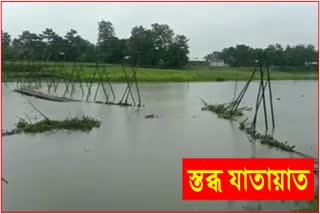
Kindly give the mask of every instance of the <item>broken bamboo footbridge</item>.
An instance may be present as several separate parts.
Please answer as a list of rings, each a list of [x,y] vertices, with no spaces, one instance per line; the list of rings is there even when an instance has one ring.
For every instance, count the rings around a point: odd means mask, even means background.
[[[269,148],[275,148],[280,149],[283,151],[292,152],[306,157],[313,158],[318,164],[318,159],[315,158],[295,150],[295,145],[289,145],[287,141],[286,142],[282,142],[276,139],[273,134],[275,129],[275,115],[274,113],[272,91],[270,75],[269,63],[266,52],[258,53],[258,60],[256,60],[256,66],[249,79],[244,86],[236,98],[236,91],[234,91],[234,98],[232,102],[220,104],[216,104],[212,105],[207,103],[202,99],[201,99],[204,105],[202,109],[216,113],[219,118],[227,119],[234,121],[239,117],[243,116],[244,111],[252,110],[252,108],[246,107],[239,107],[248,89],[251,82],[254,78],[257,73],[259,76],[259,87],[258,89],[252,122],[246,123],[248,118],[241,122],[240,121],[239,129],[244,132],[249,137],[249,141],[252,142],[257,140],[263,145],[269,146]],[[256,128],[257,120],[259,111],[261,108],[262,105],[263,111],[264,127],[261,128],[264,129],[264,134],[259,133]],[[271,131],[269,134],[269,116],[267,115],[271,115]],[[237,85],[237,80],[235,84]]]
[[[29,64],[35,63],[42,64],[37,66],[32,66],[32,72],[29,71],[23,78],[16,79],[16,87],[14,91],[20,94],[50,101],[59,102],[83,102],[110,105],[114,105],[124,107],[144,107],[140,94],[139,85],[137,78],[137,71],[140,61],[140,56],[136,56],[134,61],[129,58],[131,57],[125,57],[122,62],[122,67],[125,84],[125,88],[119,101],[116,101],[117,97],[111,81],[109,77],[111,67],[98,61],[95,66],[94,72],[89,74],[84,71],[85,64],[78,62],[73,63],[71,68],[67,67],[65,63],[58,61],[50,64],[47,62],[29,62]],[[99,101],[98,97],[103,97]],[[77,95],[81,95],[76,98],[74,97]],[[47,78],[40,78],[45,76]]]
[[[63,97],[61,97],[49,94],[46,94],[39,91],[37,91],[30,89],[14,89],[15,92],[28,96],[32,96],[37,98],[51,101],[60,102],[82,102],[79,100]]]

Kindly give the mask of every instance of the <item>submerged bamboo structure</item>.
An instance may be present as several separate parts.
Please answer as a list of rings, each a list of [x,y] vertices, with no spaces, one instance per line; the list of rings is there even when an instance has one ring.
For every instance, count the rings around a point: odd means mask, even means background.
[[[260,143],[272,147],[278,148],[282,150],[290,152],[294,152],[295,145],[291,146],[287,144],[289,142],[281,142],[275,139],[273,135],[275,127],[275,121],[273,104],[272,99],[273,101],[272,92],[271,81],[270,76],[269,63],[266,52],[258,54],[258,68],[260,76],[259,87],[256,100],[255,111],[252,122],[251,122],[250,126],[246,126],[245,123],[247,119],[241,122],[240,123],[239,129],[245,131],[252,139],[256,140],[260,140]],[[262,102],[263,106],[264,125],[265,133],[263,134],[257,132],[256,127],[259,110]],[[268,134],[269,127],[268,118],[268,114],[267,103],[269,101],[269,105],[272,125],[272,129],[271,134]],[[267,94],[269,92],[269,100],[268,100]],[[257,70],[256,68],[254,74]]]
[[[136,101],[132,88],[133,86],[136,90],[137,98],[138,100],[137,107],[141,107],[142,105],[142,103],[139,88],[137,79],[136,75],[138,66],[139,66],[140,62],[140,56],[139,54],[136,61],[132,63],[131,68],[131,72],[132,74],[130,78],[129,74],[130,75],[128,71],[126,69],[125,62],[130,58],[128,57],[127,57],[123,60],[122,65],[122,67],[124,75],[126,81],[126,85],[127,85],[123,94],[118,104],[121,105],[128,106],[132,106],[130,105],[136,106]],[[132,99],[130,100],[134,103],[129,103],[129,97]]]
[[[237,117],[243,116],[243,111],[251,110],[253,108],[245,107],[239,107],[248,89],[250,84],[254,78],[256,74],[259,74],[259,88],[257,94],[256,101],[255,110],[252,122],[248,125],[244,124],[248,119],[248,118],[241,122],[240,121],[239,129],[243,131],[247,134],[254,140],[259,140],[261,144],[267,145],[271,147],[279,148],[286,151],[293,152],[296,145],[291,146],[286,142],[281,142],[275,139],[273,135],[275,127],[275,117],[274,113],[272,91],[270,75],[269,63],[266,52],[258,53],[258,60],[256,61],[256,65],[248,81],[247,81],[237,97],[235,96],[236,92],[237,84],[236,80],[235,87],[233,97],[233,101],[227,103],[211,105],[207,103],[202,99],[205,106],[202,110],[208,110],[217,114],[219,118],[233,120]],[[256,128],[258,113],[260,109],[261,103],[263,107],[264,125],[265,133],[261,134],[257,132]],[[267,107],[269,104],[272,126],[272,130],[271,134],[268,134],[269,128],[268,115],[268,111]]]
[[[254,69],[249,79],[236,98],[235,97],[236,91],[236,87],[235,85],[234,96],[233,101],[227,103],[211,105],[207,104],[202,98],[202,102],[206,105],[205,106],[202,110],[208,110],[215,113],[221,118],[227,119],[234,120],[234,118],[241,116],[243,116],[243,111],[249,111],[253,109],[249,107],[243,107],[239,108],[239,107],[248,88],[255,75],[256,71],[256,69]],[[235,84],[237,85],[237,80]]]
[[[41,92],[28,89],[15,89],[14,91],[21,94],[28,96],[30,96],[42,99],[58,102],[80,102],[80,100],[73,99],[69,98],[63,97],[47,94],[45,94]]]
[[[110,66],[103,63],[103,57],[101,53],[97,53],[96,65],[92,74],[86,75],[83,68],[84,64],[77,60],[70,65],[65,63],[66,56],[64,52],[59,52],[58,56],[52,56],[49,48],[42,61],[32,61],[32,53],[30,53],[26,50],[25,58],[22,62],[10,65],[9,67],[14,65],[19,75],[14,76],[17,82],[15,91],[21,94],[57,102],[74,101],[92,102],[92,103],[123,106],[133,106],[142,107],[142,102],[136,73],[140,62],[140,56],[138,56],[136,61],[131,64],[131,70],[126,70],[125,60],[122,64],[123,71],[126,82],[126,88],[122,95],[120,100],[116,102],[117,97],[111,81],[109,75]],[[45,93],[40,89],[46,86],[47,92]],[[81,94],[81,98],[74,98],[75,96]],[[94,87],[94,83],[98,83],[96,87]],[[102,93],[102,100],[98,100],[100,99]]]
[[[217,114],[219,118],[234,120],[235,117],[238,117],[243,116],[243,111],[248,111],[252,109],[253,108],[245,107],[234,109],[233,110],[234,105],[233,102],[229,103],[218,104],[212,105],[207,103],[202,99],[201,99],[205,107],[202,108],[202,110],[207,110],[213,112]]]
[[[257,96],[256,103],[255,112],[252,124],[255,131],[256,125],[257,117],[260,105],[261,105],[261,100],[263,103],[263,107],[264,117],[266,132],[268,132],[268,125],[267,104],[267,99],[265,93],[266,93],[266,89],[268,86],[269,94],[269,101],[271,114],[272,124],[272,128],[274,131],[275,125],[274,114],[273,105],[272,98],[273,100],[272,93],[271,84],[269,68],[269,63],[265,51],[263,57],[261,53],[259,53],[259,61],[260,81],[259,88]],[[265,80],[265,75],[267,76]]]

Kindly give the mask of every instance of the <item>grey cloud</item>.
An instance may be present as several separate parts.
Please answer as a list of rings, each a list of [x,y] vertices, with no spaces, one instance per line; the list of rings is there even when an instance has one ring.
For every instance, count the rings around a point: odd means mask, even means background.
[[[202,57],[209,52],[238,44],[246,44],[255,47],[264,47],[272,43],[279,43],[283,45],[312,44],[317,47],[317,3],[312,3],[3,3],[3,29],[15,37],[24,30],[40,33],[44,28],[53,28],[59,35],[64,35],[70,29],[74,29],[85,38],[94,43],[97,41],[97,22],[103,19],[111,21],[114,25],[118,38],[128,38],[133,27],[137,25],[148,27],[155,22],[168,24],[178,34],[185,34],[190,40],[190,57]]]

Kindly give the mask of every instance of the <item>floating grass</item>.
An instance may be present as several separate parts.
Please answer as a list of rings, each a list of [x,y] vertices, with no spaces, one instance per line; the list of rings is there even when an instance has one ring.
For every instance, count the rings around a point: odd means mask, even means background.
[[[207,110],[217,114],[218,117],[221,118],[227,119],[231,119],[231,120],[237,117],[243,116],[243,111],[250,110],[252,109],[247,107],[239,108],[234,108],[234,102],[222,104],[213,104],[215,105],[207,104],[203,99],[202,101],[204,104],[206,106],[201,109],[203,110]]]
[[[68,118],[64,120],[60,121],[56,120],[52,120],[44,119],[38,122],[32,123],[27,121],[23,119],[20,119],[18,123],[16,124],[16,128],[10,131],[8,131],[2,132],[2,136],[7,136],[15,134],[26,133],[39,133],[56,130],[72,130],[89,131],[93,129],[94,128],[99,128],[101,124],[102,123],[98,120],[85,116],[81,117],[83,118],[78,118],[76,117],[72,118]]]
[[[74,130],[89,131],[93,128],[99,128],[101,124],[101,122],[95,119],[90,118],[85,116],[81,117],[83,118],[68,118],[62,121],[54,120],[47,120],[45,119],[35,123],[31,123],[26,121],[27,120],[20,119],[20,120],[16,125],[16,129],[27,133],[39,133],[54,130],[62,130],[60,129],[69,130]]]
[[[246,127],[245,122],[247,120],[240,122],[239,129],[246,132],[252,139],[256,139],[260,140],[260,143],[266,145],[270,147],[278,148],[285,151],[294,152],[295,145],[290,146],[287,141],[285,142],[281,142],[275,139],[273,136],[266,134],[265,135],[257,132],[252,126],[250,127]]]

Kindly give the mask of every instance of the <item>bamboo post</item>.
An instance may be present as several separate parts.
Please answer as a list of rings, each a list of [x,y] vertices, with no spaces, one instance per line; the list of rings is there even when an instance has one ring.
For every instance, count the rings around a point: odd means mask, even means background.
[[[98,86],[97,86],[94,98],[94,102],[96,102],[96,98],[100,87],[100,82],[98,82]]]
[[[236,96],[237,86],[239,75],[239,70],[237,70],[237,72],[235,84],[233,97],[233,101],[235,101]]]
[[[69,85],[71,84],[72,78],[74,71],[75,68],[73,67],[70,75],[68,72],[68,77],[66,78],[67,80],[66,84],[66,88],[63,94],[63,97],[65,97],[66,93],[69,92]],[[70,90],[70,94],[71,96],[71,92]]]
[[[131,82],[128,77],[124,64],[124,63],[123,61],[122,66],[123,70],[126,82],[127,82],[127,86],[119,103],[121,104],[123,101],[124,97],[126,97],[126,99],[125,104],[129,104],[127,103],[128,97],[130,95],[135,105],[135,100],[131,90],[131,84],[132,86]]]
[[[267,75],[267,79],[269,91],[270,106],[272,119],[272,124],[274,130],[275,127],[275,121],[274,117],[273,102],[272,91],[271,87],[270,74],[269,67],[269,63],[266,52],[265,51],[266,67]]]
[[[262,63],[261,61],[262,57],[260,53],[259,52],[260,63],[259,61],[260,71],[260,81],[262,92],[263,105],[264,113],[265,120],[266,132],[268,129],[268,120],[267,115],[266,102],[265,98],[264,81],[264,71],[262,67]]]
[[[80,76],[80,73],[78,72],[80,72],[76,63],[75,61],[74,65],[76,70],[76,75],[79,82],[81,91],[82,97],[84,96],[84,92],[82,84],[82,80]]]
[[[137,104],[135,102],[135,101],[134,97],[132,93],[131,88],[134,83],[134,77],[132,76],[129,81],[130,81],[128,87],[128,91],[127,91],[128,93],[126,95],[125,104],[128,104],[129,95],[130,95],[133,102],[133,105]]]
[[[95,77],[97,72],[98,66],[98,62],[96,62],[96,68],[93,76],[91,80],[90,84],[88,88],[88,92],[87,95],[86,100],[88,103],[89,98],[91,95],[91,90],[93,83]]]
[[[261,85],[260,83],[259,87],[256,101],[255,112],[252,124],[253,128],[254,131],[256,128],[256,122],[258,113],[259,105],[260,107],[259,102],[261,91]],[[259,67],[260,65],[260,60],[261,60],[259,56],[258,60],[259,58]]]
[[[102,72],[100,68],[98,71],[99,79],[99,81],[102,87],[106,100],[107,103],[109,98],[109,97],[106,91],[103,80],[101,73]]]
[[[124,65],[123,64],[122,62],[122,67],[125,78],[127,85],[127,87],[126,87],[121,99],[120,99],[119,103],[122,103],[125,96],[127,92],[128,86],[129,85],[127,76]]]
[[[256,73],[257,69],[255,68],[251,75],[249,79],[241,91],[236,99],[236,100],[231,103],[232,107],[232,113],[234,113],[238,108],[238,107],[240,104],[249,86],[249,85],[254,77],[255,73]]]
[[[103,73],[105,74],[105,78],[107,79],[109,87],[111,91],[113,98],[113,102],[116,98],[111,82],[108,74],[108,71],[107,70],[104,66],[103,69]]]
[[[138,107],[142,106],[141,105],[141,99],[139,89],[137,80],[136,75],[137,67],[139,66],[140,62],[140,57],[139,55],[135,68],[133,68],[133,73],[136,87],[138,98],[138,103],[139,101]]]
[[[88,89],[89,86],[89,82],[88,79],[87,79],[84,71],[83,70],[83,66],[84,65],[80,64],[79,69],[79,75],[81,80],[82,78],[84,82]]]

